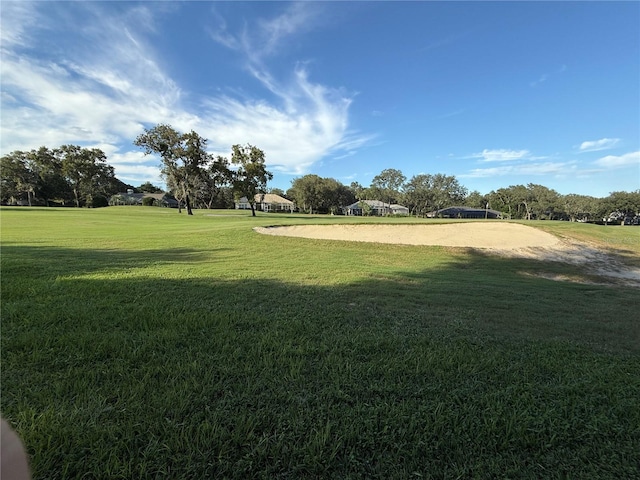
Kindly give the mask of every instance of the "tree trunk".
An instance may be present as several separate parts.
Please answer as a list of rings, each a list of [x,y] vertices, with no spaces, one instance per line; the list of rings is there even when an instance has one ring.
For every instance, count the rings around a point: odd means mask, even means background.
[[[253,202],[250,202],[251,209],[252,213],[253,218],[254,217],[256,216],[255,207]]]
[[[77,188],[74,188],[73,190],[76,206],[77,208],[81,208],[80,207],[79,201]]]
[[[186,198],[186,203],[187,215],[193,215],[190,202],[189,196],[187,193]]]
[[[527,202],[522,201],[524,202],[522,202],[525,207],[526,211],[527,220],[531,220],[531,213],[529,209]]]

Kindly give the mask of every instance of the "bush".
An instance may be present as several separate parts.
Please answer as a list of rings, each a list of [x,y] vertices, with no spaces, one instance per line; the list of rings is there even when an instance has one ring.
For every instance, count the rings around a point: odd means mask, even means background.
[[[110,206],[107,198],[103,196],[99,195],[94,195],[96,196],[91,196],[90,202],[88,202],[91,208],[98,208]]]
[[[155,199],[152,197],[144,197],[142,200],[142,205],[145,206],[154,206],[155,204]]]

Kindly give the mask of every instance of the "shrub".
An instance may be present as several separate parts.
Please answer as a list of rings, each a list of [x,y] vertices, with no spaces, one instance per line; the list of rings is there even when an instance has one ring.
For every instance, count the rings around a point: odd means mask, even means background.
[[[91,196],[89,204],[91,208],[98,208],[110,206],[107,198],[101,195],[94,195],[96,196]]]
[[[155,204],[155,199],[152,197],[144,197],[142,200],[142,205],[145,206],[154,206]]]

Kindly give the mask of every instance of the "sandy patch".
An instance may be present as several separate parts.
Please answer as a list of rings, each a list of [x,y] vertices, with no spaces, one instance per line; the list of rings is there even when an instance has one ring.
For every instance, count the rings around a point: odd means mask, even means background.
[[[555,236],[530,226],[496,221],[424,225],[425,224],[365,225],[305,225],[274,227],[256,227],[254,230],[262,234],[319,239],[412,245],[422,245],[476,248],[504,256],[561,262],[583,266],[591,274],[608,277],[626,285],[640,287],[640,269],[625,265],[618,257],[583,243],[564,241]],[[555,276],[557,280],[572,280]]]
[[[532,227],[513,223],[499,223],[480,222],[476,223],[461,223],[426,225],[407,224],[385,225],[309,225],[257,228],[258,233],[295,237],[335,240],[414,245],[435,245],[457,247],[513,249],[529,247],[548,247],[557,245],[561,242],[557,237]]]

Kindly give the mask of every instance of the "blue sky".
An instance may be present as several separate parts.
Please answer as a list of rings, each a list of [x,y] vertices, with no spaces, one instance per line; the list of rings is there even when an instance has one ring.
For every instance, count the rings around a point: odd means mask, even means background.
[[[70,143],[104,149],[120,180],[135,185],[148,181],[161,185],[157,158],[146,156],[131,143],[144,128],[165,122],[184,132],[192,129],[208,139],[211,153],[229,156],[231,145],[250,143],[263,149],[274,178],[268,186],[288,189],[293,178],[309,173],[367,185],[385,168],[398,168],[408,177],[423,173],[455,175],[466,188],[484,193],[514,184],[540,183],[564,194],[577,193],[604,197],[611,191],[640,189],[640,3],[636,2],[170,2],[4,2],[0,3],[1,31],[1,153]]]

